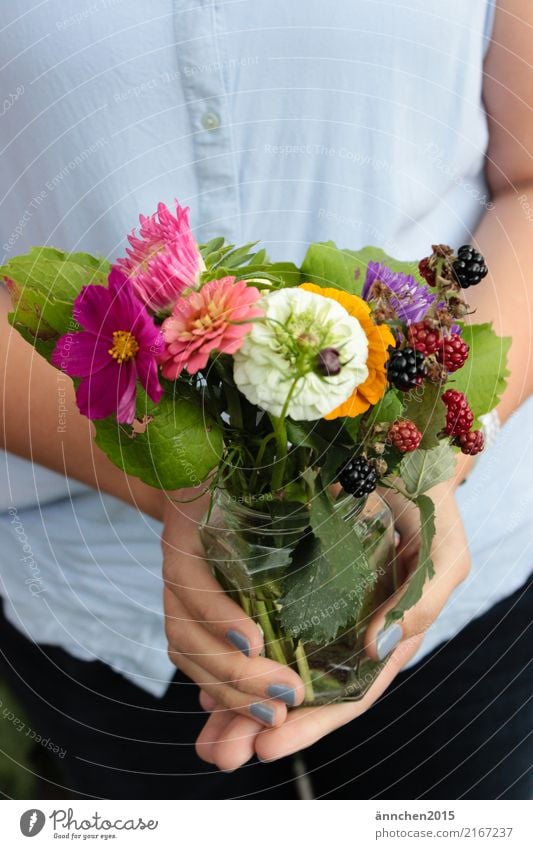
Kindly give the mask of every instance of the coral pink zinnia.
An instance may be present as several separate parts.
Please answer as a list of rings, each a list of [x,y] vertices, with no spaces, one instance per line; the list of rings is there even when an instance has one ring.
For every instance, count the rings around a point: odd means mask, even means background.
[[[202,288],[177,302],[170,317],[163,322],[162,329],[166,347],[160,359],[163,375],[170,379],[176,379],[184,368],[192,375],[206,366],[211,352],[233,354],[241,347],[244,337],[251,329],[251,324],[246,322],[263,314],[262,310],[255,305],[262,295],[257,288],[248,286],[244,281],[236,281],[234,277],[225,277],[204,284]]]
[[[189,209],[180,207],[176,200],[176,216],[172,214],[165,204],[159,202],[156,213],[149,216],[140,215],[139,237],[135,235],[135,229],[128,237],[130,247],[126,249],[127,257],[117,260],[116,266],[129,277],[136,293],[149,308],[156,312],[169,312],[182,292],[189,287],[197,288],[201,272],[206,268],[189,225]]]

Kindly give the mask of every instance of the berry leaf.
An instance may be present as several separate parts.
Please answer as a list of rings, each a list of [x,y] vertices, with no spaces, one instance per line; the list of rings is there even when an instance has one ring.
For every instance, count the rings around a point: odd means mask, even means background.
[[[506,378],[509,374],[507,367],[507,354],[511,344],[511,337],[499,337],[492,328],[492,324],[481,324],[477,325],[463,325],[462,336],[470,348],[469,356],[464,366],[452,375],[446,388],[452,388],[465,394],[476,419],[492,410],[498,403],[507,383]]]
[[[427,450],[420,448],[405,455],[400,464],[400,474],[409,496],[416,499],[423,493],[432,487],[451,478],[455,472],[456,462],[455,451],[448,442],[443,442],[437,447]]]
[[[403,618],[405,612],[420,600],[426,580],[431,579],[435,573],[431,556],[431,550],[435,532],[435,509],[432,499],[425,495],[421,495],[413,501],[418,506],[421,524],[420,535],[420,545],[417,566],[408,581],[405,591],[394,608],[386,614],[385,622],[386,626],[398,620]]]
[[[322,243],[313,243],[309,247],[301,267],[303,279],[324,287],[334,287],[355,294],[359,294],[362,284],[361,277],[367,270],[362,272],[361,265],[352,252],[339,249],[333,241]]]
[[[373,426],[380,423],[391,423],[398,419],[402,416],[403,408],[403,401],[398,390],[390,389],[376,405],[370,409],[365,419],[364,426],[365,432],[370,432]]]
[[[356,618],[363,605],[366,595],[373,588],[377,575],[370,565],[353,521],[345,521],[338,507],[334,505],[327,491],[323,490],[311,503],[310,520],[313,533],[306,536],[294,550],[292,560],[293,566],[284,583],[284,593],[280,617],[282,625],[290,635],[305,642],[325,643],[334,640],[340,629]]]
[[[109,267],[108,261],[82,253],[65,253],[52,248],[35,247],[27,254],[14,257],[0,268],[0,278],[5,278],[13,306],[13,311],[9,316],[10,324],[46,358],[50,359],[51,353],[59,336],[78,327],[72,318],[72,304],[84,285],[93,284],[106,284]]]
[[[128,474],[138,477],[144,482],[159,489],[168,490],[196,486],[203,482],[221,458],[223,449],[222,431],[202,407],[200,396],[189,387],[178,382],[173,385],[174,396],[166,394],[158,404],[153,403],[139,386],[137,400],[137,418],[142,424],[141,428],[118,424],[114,417],[95,422],[97,444],[115,465]]]
[[[334,242],[312,243],[306,254],[301,268],[304,279],[325,287],[332,286],[360,296],[365,279],[368,262],[373,261],[383,263],[393,270],[413,275],[420,282],[417,264],[413,262],[405,262],[393,259],[378,247],[367,246],[357,251],[338,248]]]
[[[441,441],[438,435],[444,429],[446,421],[446,408],[442,400],[443,387],[439,384],[427,382],[422,386],[408,393],[407,400],[402,416],[406,419],[413,421],[423,436],[419,448],[428,449],[437,447]]]

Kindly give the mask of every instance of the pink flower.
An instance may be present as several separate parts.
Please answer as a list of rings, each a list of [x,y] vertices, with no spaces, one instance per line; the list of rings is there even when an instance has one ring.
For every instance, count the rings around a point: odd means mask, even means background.
[[[84,330],[60,336],[52,355],[52,363],[67,374],[81,379],[76,391],[76,400],[81,413],[91,419],[101,419],[115,413],[118,422],[132,422],[135,416],[137,379],[153,401],[158,402],[163,395],[157,372],[157,356],[161,353],[162,341],[160,332],[144,306],[135,295],[127,278],[115,268],[109,275],[108,288],[98,285],[85,286],[74,302],[73,316]]]
[[[166,346],[161,358],[163,375],[170,379],[176,379],[184,368],[192,375],[206,366],[211,352],[233,354],[240,348],[245,336],[251,329],[251,323],[240,323],[263,315],[262,310],[255,306],[261,295],[257,288],[248,286],[244,281],[236,281],[234,277],[226,277],[206,283],[201,289],[178,301],[173,310],[172,315],[163,322],[162,331]]]
[[[189,208],[181,208],[176,200],[176,213],[175,217],[163,203],[158,203],[157,212],[150,216],[140,215],[139,238],[135,234],[135,230],[127,237],[131,247],[126,249],[127,257],[117,260],[116,266],[129,277],[136,293],[145,304],[153,311],[170,311],[180,295],[186,288],[197,288],[201,272],[206,268],[189,225]]]

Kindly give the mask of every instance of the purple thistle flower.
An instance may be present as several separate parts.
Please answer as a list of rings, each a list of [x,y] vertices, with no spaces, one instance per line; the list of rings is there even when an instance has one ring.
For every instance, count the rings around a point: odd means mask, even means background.
[[[435,302],[435,297],[428,288],[416,282],[413,276],[393,271],[384,264],[371,261],[368,265],[365,281],[362,292],[362,298],[368,301],[373,300],[372,287],[378,282],[387,287],[391,292],[388,302],[400,321],[404,322],[409,325],[423,320],[430,307]]]
[[[108,276],[108,288],[98,285],[89,285],[83,288],[74,303],[73,316],[84,330],[60,336],[52,356],[52,363],[70,376],[82,378],[76,392],[77,405],[81,413],[93,420],[104,418],[114,413],[119,423],[131,423],[135,416],[136,388],[138,379],[153,402],[161,400],[163,390],[159,382],[156,359],[162,348],[162,336],[143,304],[136,296],[131,283],[122,272],[115,269]]]

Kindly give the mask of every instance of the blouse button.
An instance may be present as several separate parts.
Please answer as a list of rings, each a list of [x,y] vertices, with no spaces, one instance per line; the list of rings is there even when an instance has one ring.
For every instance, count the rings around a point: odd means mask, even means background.
[[[214,112],[205,112],[202,118],[202,124],[205,129],[209,131],[216,129],[220,126],[220,119],[219,115]]]

